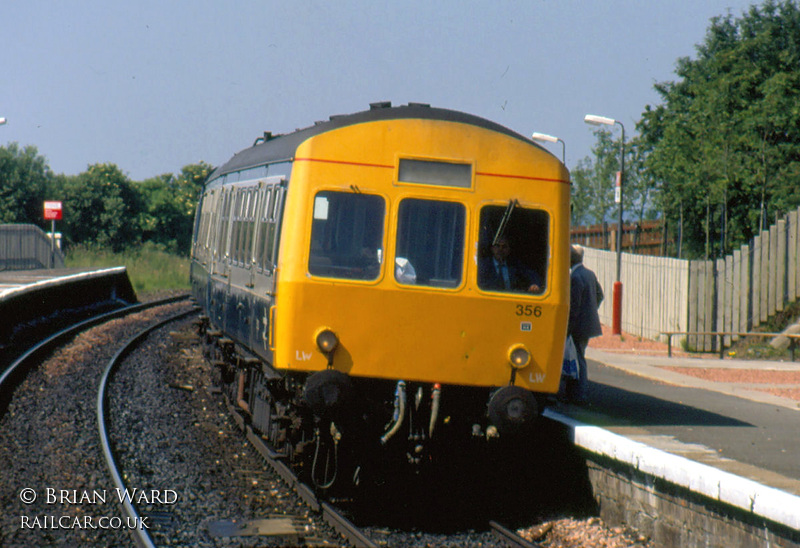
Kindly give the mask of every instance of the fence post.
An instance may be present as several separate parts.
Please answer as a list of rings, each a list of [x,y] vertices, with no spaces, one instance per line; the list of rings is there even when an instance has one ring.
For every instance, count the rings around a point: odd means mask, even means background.
[[[789,303],[795,301],[798,295],[797,286],[798,271],[797,266],[798,242],[798,209],[789,213],[787,219],[787,299]]]
[[[715,298],[713,303],[714,307],[713,317],[714,321],[712,331],[724,331],[725,319],[725,300],[726,296],[725,279],[725,264],[724,259],[719,258],[714,261],[714,272],[715,276],[714,285]],[[717,337],[718,346],[717,350],[722,351],[723,341],[722,337]]]
[[[769,303],[769,257],[770,243],[769,230],[765,230],[761,232],[762,238],[761,252],[760,277],[760,298],[761,300],[759,308],[760,312],[760,323],[765,322],[768,318],[770,314]]]
[[[693,350],[697,350],[697,336],[692,333],[697,331],[698,290],[697,285],[696,265],[697,261],[688,260],[688,280],[687,303],[687,348]]]

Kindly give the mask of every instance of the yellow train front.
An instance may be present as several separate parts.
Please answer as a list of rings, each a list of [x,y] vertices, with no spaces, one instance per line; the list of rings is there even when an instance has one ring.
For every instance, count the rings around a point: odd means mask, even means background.
[[[208,310],[209,328],[230,401],[236,402],[256,430],[301,467],[318,488],[356,481],[359,473],[389,462],[423,463],[437,458],[441,451],[525,432],[541,411],[545,397],[558,391],[569,301],[569,179],[564,164],[525,137],[479,117],[417,104],[398,107],[378,103],[367,111],[341,117],[280,137],[267,136],[213,173],[198,211],[192,269],[195,298]]]

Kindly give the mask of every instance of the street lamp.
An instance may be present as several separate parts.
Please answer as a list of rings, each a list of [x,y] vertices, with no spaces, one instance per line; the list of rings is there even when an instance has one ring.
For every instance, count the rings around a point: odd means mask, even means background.
[[[7,119],[4,117],[0,117],[0,125],[3,125],[7,123]]]
[[[612,125],[619,124],[621,130],[620,153],[620,170],[617,177],[615,192],[615,201],[619,203],[618,216],[618,226],[616,242],[616,280],[614,284],[613,291],[612,334],[621,335],[622,295],[621,270],[622,236],[623,232],[623,196],[625,145],[625,134],[624,125],[619,121],[611,118],[589,114],[587,114],[584,119],[586,123],[594,125]]]
[[[565,142],[561,139],[557,137],[550,135],[538,132],[534,132],[531,137],[533,140],[551,142],[560,142],[562,145],[562,163],[565,163]]]

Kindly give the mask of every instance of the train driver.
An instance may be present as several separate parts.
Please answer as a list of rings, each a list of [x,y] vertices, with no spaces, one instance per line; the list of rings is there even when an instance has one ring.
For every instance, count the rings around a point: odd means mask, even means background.
[[[491,255],[483,258],[479,265],[479,286],[483,289],[515,292],[524,291],[538,294],[542,289],[542,283],[537,273],[521,264],[511,260],[511,248],[507,237],[501,235],[491,246]]]

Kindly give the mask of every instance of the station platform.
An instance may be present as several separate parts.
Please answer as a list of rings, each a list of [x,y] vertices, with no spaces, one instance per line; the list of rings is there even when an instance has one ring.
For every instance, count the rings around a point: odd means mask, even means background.
[[[99,309],[108,309],[137,302],[137,298],[124,266],[108,268],[9,270],[0,271],[0,316],[3,320],[0,324],[0,366],[13,356],[16,349],[24,348],[27,342],[52,330],[62,323],[81,318]]]
[[[589,388],[588,400],[582,404],[559,403],[547,410],[546,415],[572,425],[576,444],[587,450],[620,460],[648,473],[696,492],[728,503],[800,531],[800,363],[688,357],[676,357],[610,351],[590,344],[587,353]]]
[[[106,278],[126,274],[126,267],[113,267],[111,268],[71,268],[49,269],[13,270],[0,270],[0,301],[10,299],[22,294],[40,290],[46,287],[67,286],[81,281]]]

